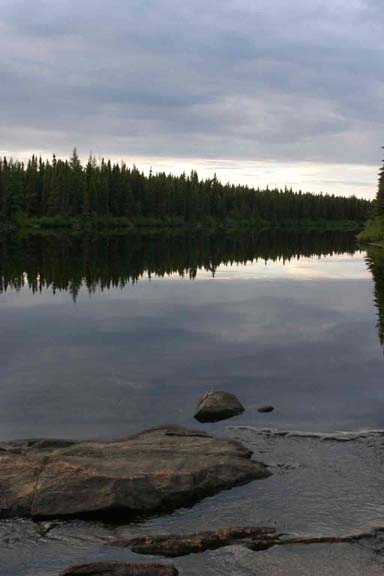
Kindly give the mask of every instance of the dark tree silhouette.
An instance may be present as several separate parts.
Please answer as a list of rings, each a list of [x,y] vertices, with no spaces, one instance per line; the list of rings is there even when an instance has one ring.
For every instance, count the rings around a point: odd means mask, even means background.
[[[316,195],[284,189],[258,189],[221,183],[215,178],[200,180],[195,170],[189,175],[174,176],[163,172],[146,176],[135,167],[129,168],[124,164],[113,164],[103,159],[98,163],[92,155],[84,168],[75,149],[70,160],[59,159],[54,155],[51,162],[34,156],[26,164],[6,158],[0,161],[0,220],[22,222],[37,218],[45,219],[41,224],[61,225],[76,219],[83,224],[109,219],[122,224],[154,224],[171,225],[219,223],[228,224],[241,222],[259,226],[264,222],[277,224],[286,223],[301,223],[309,221],[336,222],[366,220],[371,202],[353,197],[339,197],[332,195]],[[384,205],[384,167],[380,179],[378,206]]]
[[[379,216],[384,216],[384,160],[383,163],[379,171],[378,188],[376,197],[375,208],[376,214]]]

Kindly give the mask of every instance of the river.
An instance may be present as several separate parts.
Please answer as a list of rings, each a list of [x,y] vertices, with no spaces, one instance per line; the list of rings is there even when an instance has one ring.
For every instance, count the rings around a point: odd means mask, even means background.
[[[350,233],[269,231],[259,234],[134,234],[85,238],[80,236],[39,236],[0,240],[0,440],[35,437],[84,438],[114,438],[165,423],[199,427],[215,435],[235,437],[254,451],[254,457],[271,466],[272,477],[208,498],[194,507],[121,527],[81,522],[59,522],[45,535],[28,519],[0,521],[1,576],[56,576],[69,564],[106,559],[145,558],[104,544],[109,535],[185,532],[242,525],[270,525],[289,535],[335,535],[356,534],[384,527],[383,469],[384,389],[383,383],[384,257],[379,249],[361,250]],[[284,546],[257,553],[235,546],[174,560],[183,576],[252,575],[382,575],[384,537],[378,532],[358,543]],[[192,418],[198,397],[210,387],[235,392],[247,410],[240,416],[217,424],[199,424]],[[259,414],[256,407],[268,403],[276,408],[271,414]]]

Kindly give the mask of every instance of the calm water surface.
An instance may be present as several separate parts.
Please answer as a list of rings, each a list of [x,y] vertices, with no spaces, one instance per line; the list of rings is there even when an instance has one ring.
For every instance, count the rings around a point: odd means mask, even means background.
[[[121,436],[164,422],[200,427],[192,418],[197,398],[210,387],[236,392],[246,408],[245,414],[224,423],[203,426],[212,433],[232,435],[247,444],[275,472],[271,478],[209,498],[192,509],[118,529],[129,534],[171,531],[177,532],[246,524],[273,524],[285,532],[305,534],[333,534],[357,532],[384,525],[383,484],[383,443],[380,435],[366,434],[346,443],[309,435],[284,437],[260,432],[264,428],[307,432],[326,432],[384,429],[383,329],[384,323],[384,258],[378,250],[358,251],[352,235],[275,233],[254,236],[152,237],[125,237],[92,239],[34,238],[0,242],[0,439],[46,436],[84,438]],[[231,574],[239,575],[362,574],[375,575],[383,572],[382,542],[377,538],[359,544],[281,548],[258,554],[236,547],[175,560],[184,576]],[[53,576],[72,562],[138,557],[126,551],[111,550],[100,541],[113,529],[96,524],[62,523],[45,538],[41,538],[32,523],[25,521],[0,522],[1,575]],[[271,402],[276,408],[272,414],[258,414],[257,405]]]

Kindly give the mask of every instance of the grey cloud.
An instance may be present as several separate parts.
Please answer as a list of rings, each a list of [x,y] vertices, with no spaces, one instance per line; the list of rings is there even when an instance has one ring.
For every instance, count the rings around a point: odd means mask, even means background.
[[[181,3],[174,0],[122,0],[100,1],[38,0],[32,4],[24,0],[0,0],[0,65],[1,69],[0,134],[2,145],[10,150],[33,148],[67,152],[75,144],[81,149],[124,155],[197,156],[204,158],[302,160],[329,162],[378,163],[383,128],[384,68],[382,31],[384,13],[379,2],[372,0],[335,0],[330,4],[312,0],[275,1],[225,0],[196,0],[192,3]]]

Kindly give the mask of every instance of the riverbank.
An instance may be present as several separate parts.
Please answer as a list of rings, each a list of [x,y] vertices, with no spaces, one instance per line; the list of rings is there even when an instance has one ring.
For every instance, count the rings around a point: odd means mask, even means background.
[[[114,237],[83,235],[68,239],[61,231],[0,241],[2,326],[3,330],[1,376],[2,386],[0,455],[10,474],[1,485],[5,511],[26,510],[24,517],[3,518],[0,523],[0,550],[3,571],[9,576],[56,576],[69,572],[67,567],[98,563],[97,570],[117,561],[125,568],[136,562],[170,564],[183,576],[220,575],[305,576],[325,574],[378,576],[382,533],[370,530],[383,525],[381,510],[383,476],[381,464],[382,433],[357,434],[360,429],[382,428],[382,352],[378,336],[383,275],[381,262],[356,249],[355,233],[273,231],[269,233],[197,234],[171,233],[148,237],[145,233]],[[246,411],[230,421],[196,425],[193,416],[196,399],[207,390],[218,386],[237,394]],[[210,488],[240,472],[253,473],[253,462],[264,462],[273,475],[212,494]],[[255,551],[243,544],[259,547],[259,527],[266,527],[295,541]],[[138,432],[167,422],[178,424],[166,434]],[[253,457],[244,459],[230,441],[240,442]],[[14,442],[14,438],[53,438],[61,441]],[[150,513],[136,516],[131,509],[145,506]],[[261,414],[259,406],[273,404],[275,411]],[[142,549],[143,537],[158,549]],[[183,436],[179,427],[195,432]],[[179,555],[167,560],[171,548]],[[366,271],[370,261],[373,281]],[[13,499],[18,488],[21,499]]]
[[[384,245],[384,218],[375,216],[377,217],[368,220],[364,228],[358,235],[358,240],[361,242],[366,242],[371,243],[373,242],[377,245]],[[380,243],[376,244],[378,241]]]
[[[360,435],[298,435],[248,428],[231,427],[226,430],[230,438],[240,441],[258,457],[261,453],[274,472],[268,479],[249,483],[201,500],[192,507],[180,509],[174,513],[145,517],[138,522],[115,524],[91,521],[9,519],[0,521],[0,549],[4,572],[10,576],[43,574],[49,576],[71,573],[68,567],[92,562],[97,570],[109,564],[126,568],[140,562],[140,568],[148,563],[174,567],[181,574],[188,576],[235,574],[242,576],[255,573],[265,576],[336,574],[344,576],[352,573],[377,576],[382,572],[383,565],[378,554],[383,542],[380,513],[382,475],[380,461],[381,434],[370,432]]]
[[[0,235],[19,233],[24,235],[28,234],[62,232],[74,234],[85,233],[125,233],[134,231],[147,232],[156,231],[160,232],[173,230],[182,231],[244,231],[248,230],[257,231],[272,229],[315,231],[325,230],[358,231],[362,229],[363,223],[358,221],[344,220],[293,220],[277,221],[233,219],[217,220],[208,218],[197,221],[185,221],[177,219],[163,219],[143,218],[132,220],[125,218],[108,217],[74,218],[50,217],[24,219],[14,222],[8,221],[0,223]]]

